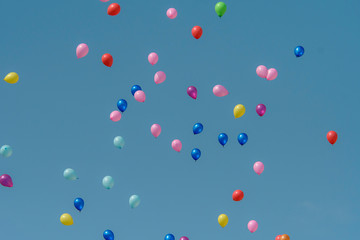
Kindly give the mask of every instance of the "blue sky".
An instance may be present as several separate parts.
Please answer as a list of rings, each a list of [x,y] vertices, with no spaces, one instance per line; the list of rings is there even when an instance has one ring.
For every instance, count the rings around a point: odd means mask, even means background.
[[[98,0],[50,1],[1,1],[0,28],[3,34],[0,40],[0,70],[3,77],[10,72],[17,72],[21,78],[15,86],[2,81],[0,88],[2,104],[0,144],[10,144],[15,152],[10,158],[1,158],[1,173],[13,176],[14,188],[1,188],[0,213],[0,239],[102,239],[103,230],[112,229],[116,239],[162,239],[168,233],[193,239],[274,239],[276,235],[287,233],[292,239],[340,239],[353,238],[358,235],[360,189],[358,137],[360,133],[358,122],[359,83],[358,78],[359,54],[359,1],[264,1],[226,1],[227,11],[220,20],[213,9],[217,1],[164,0],[152,1],[120,1],[121,13],[113,17],[107,15],[108,4]],[[278,69],[279,77],[271,83],[258,77],[254,70],[261,64]],[[110,122],[109,115],[120,98],[128,100],[128,108],[119,122]],[[136,102],[129,91],[133,84],[141,85],[147,96],[145,103]],[[87,43],[91,51],[84,59],[77,59],[75,53],[76,45]],[[224,85],[231,93],[220,99],[211,93],[215,84]],[[75,169],[80,179],[76,181],[66,181],[61,174],[68,167]],[[63,226],[59,220],[60,214],[67,212],[74,217],[74,226]],[[234,119],[232,111],[236,104],[243,104],[247,111],[241,119]],[[113,68],[107,68],[101,62],[101,55],[109,52],[114,58]],[[101,181],[107,174],[114,178],[115,186],[110,190],[103,189]],[[137,209],[129,209],[128,198],[134,194],[140,195],[141,203]],[[162,125],[162,134],[155,140],[149,131],[153,122]],[[338,132],[338,141],[333,147],[326,141],[326,133],[331,130]],[[152,77],[161,69],[168,76],[164,83],[156,85]],[[203,36],[197,41],[191,36],[191,28],[196,25],[203,27]],[[114,136],[123,136],[126,142],[124,149],[116,149],[112,143]],[[256,160],[265,163],[264,173],[259,176],[251,169]],[[217,216],[223,213],[229,216],[229,224],[223,229],[217,224]],[[231,196],[235,189],[243,189],[245,196],[241,202],[233,202]],[[73,206],[76,196],[85,199],[85,207],[79,214]],[[220,132],[226,132],[230,139],[224,149],[216,140]],[[171,141],[177,138],[183,142],[183,149],[179,154],[171,149]],[[154,51],[159,54],[159,62],[153,67],[147,62],[147,55]],[[240,132],[246,132],[250,138],[246,146],[240,146],[236,138]],[[198,97],[196,101],[187,96],[186,89],[192,85],[198,88]],[[261,119],[254,110],[260,102],[267,106],[267,113]],[[254,234],[247,231],[247,222],[253,219],[258,222],[259,228]],[[166,17],[166,10],[171,7],[178,9],[178,17],[172,21]],[[189,154],[195,146],[203,152],[196,164]],[[299,45],[305,46],[305,55],[296,59],[292,50]],[[193,136],[192,127],[198,121],[204,125],[203,133]]]

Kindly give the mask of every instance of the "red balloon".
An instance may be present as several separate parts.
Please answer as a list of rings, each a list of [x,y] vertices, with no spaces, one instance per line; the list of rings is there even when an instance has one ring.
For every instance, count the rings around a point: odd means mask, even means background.
[[[282,235],[277,235],[279,236],[276,236],[275,240],[281,240]]]
[[[244,193],[240,190],[235,190],[233,193],[232,197],[234,201],[239,201],[243,199],[244,195]]]
[[[192,33],[192,34],[195,39],[199,39],[202,35],[203,31],[201,27],[199,26],[195,26],[194,28],[193,26]]]
[[[110,67],[112,66],[113,62],[113,57],[109,54],[107,53],[102,56],[102,61],[105,66]]]
[[[111,3],[113,4],[110,4],[107,11],[108,13],[108,15],[113,16],[117,15],[118,14],[119,14],[121,9],[119,4],[115,3]]]
[[[333,145],[337,141],[337,137],[338,137],[336,132],[334,131],[329,131],[327,134],[327,139],[329,142],[329,143]]]

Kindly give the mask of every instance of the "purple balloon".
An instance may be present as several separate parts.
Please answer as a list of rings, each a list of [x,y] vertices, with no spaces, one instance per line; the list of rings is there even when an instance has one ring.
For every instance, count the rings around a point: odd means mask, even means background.
[[[266,111],[266,106],[263,104],[259,104],[258,106],[257,104],[256,111],[260,117],[264,115]]]
[[[188,95],[194,99],[198,98],[197,97],[197,91],[196,87],[192,86],[190,86],[189,88],[188,86],[187,93]]]
[[[11,178],[8,174],[4,174],[0,176],[0,184],[6,187],[13,187],[13,183]]]
[[[184,236],[179,239],[181,240],[189,240],[189,238],[185,236]]]

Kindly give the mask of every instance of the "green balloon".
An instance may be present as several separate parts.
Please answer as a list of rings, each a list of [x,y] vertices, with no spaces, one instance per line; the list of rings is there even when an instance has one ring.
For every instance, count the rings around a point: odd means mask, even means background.
[[[218,16],[221,17],[225,14],[227,8],[225,3],[223,2],[218,2],[215,6],[215,10]]]

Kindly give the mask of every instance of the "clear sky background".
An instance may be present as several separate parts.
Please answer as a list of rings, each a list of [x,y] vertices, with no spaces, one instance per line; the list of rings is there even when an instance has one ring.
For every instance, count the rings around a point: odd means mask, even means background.
[[[12,175],[14,188],[0,188],[0,239],[101,240],[103,231],[110,228],[118,239],[136,240],[143,239],[162,240],[168,232],[176,237],[187,236],[192,240],[237,239],[257,240],[273,239],[279,234],[287,233],[292,240],[353,239],[360,234],[359,141],[359,72],[360,2],[356,0],[337,1],[329,0],[279,1],[257,0],[246,1],[226,0],[227,12],[220,20],[213,9],[217,1],[170,0],[138,1],[122,0],[120,15],[112,17],[107,15],[108,4],[98,0],[22,1],[1,1],[0,6],[0,70],[3,77],[14,70],[21,78],[16,85],[0,82],[1,116],[0,145],[10,144],[14,151],[12,157],[0,159],[1,172]],[[260,64],[278,69],[279,75],[274,82],[259,78],[254,71]],[[109,117],[120,97],[128,100],[128,108],[119,122],[112,122]],[[141,85],[147,96],[146,103],[135,102],[129,88],[135,84]],[[74,51],[79,43],[87,43],[91,51],[85,58],[77,59]],[[224,85],[231,93],[221,99],[213,95],[212,89],[215,84]],[[67,182],[62,176],[65,168],[73,168],[81,179]],[[232,116],[235,104],[243,104],[246,108],[246,114],[238,120]],[[59,220],[61,213],[70,213],[74,219],[74,226],[63,226]],[[110,190],[104,189],[101,182],[105,175],[113,176],[116,185]],[[153,76],[160,69],[168,75],[166,81],[159,85],[154,84]],[[141,197],[141,205],[131,210],[127,200],[133,193]],[[150,134],[150,127],[154,122],[162,125],[162,133],[157,140]],[[334,129],[340,137],[333,147],[327,142],[326,133]],[[102,65],[101,57],[105,52],[114,56],[113,68]],[[123,136],[127,144],[121,151],[113,146],[114,136]],[[192,37],[191,30],[194,25],[202,26],[204,33],[198,41]],[[232,202],[232,192],[237,189],[244,190],[245,196],[241,202]],[[85,199],[85,207],[80,214],[73,206],[76,196]],[[192,85],[198,87],[198,100],[187,97],[186,88]],[[266,164],[263,174],[259,176],[251,168],[257,160]],[[223,213],[228,214],[229,222],[225,229],[218,226],[217,217]],[[220,132],[228,133],[229,141],[224,149],[216,140]],[[179,154],[171,148],[171,141],[176,138],[183,142],[183,149]],[[147,55],[153,51],[158,52],[159,60],[155,66],[148,64]],[[202,150],[202,156],[196,163],[189,154],[194,146]],[[192,126],[197,122],[204,123],[203,134],[193,136]],[[247,222],[253,219],[258,222],[259,228],[254,234],[247,231]],[[241,147],[237,141],[237,135],[245,131],[249,137],[248,143]],[[261,103],[267,106],[267,113],[261,118],[255,112],[256,105]],[[294,56],[293,49],[299,45],[305,46],[305,55],[299,59]],[[178,9],[178,17],[173,20],[166,17],[166,10],[171,7]]]

